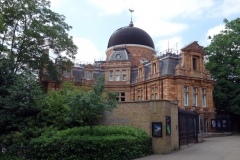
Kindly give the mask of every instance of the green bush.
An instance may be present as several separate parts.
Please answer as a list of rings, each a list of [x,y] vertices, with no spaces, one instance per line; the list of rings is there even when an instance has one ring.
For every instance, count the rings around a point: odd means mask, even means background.
[[[111,159],[117,160],[132,159],[142,157],[148,155],[152,153],[151,146],[151,138],[143,131],[139,129],[133,127],[121,126],[96,126],[91,130],[87,127],[83,127],[73,128],[65,130],[59,131],[50,130],[45,132],[41,137],[37,138],[31,140],[28,146],[26,156],[30,159],[55,159],[68,160],[87,159],[85,160],[94,159]]]

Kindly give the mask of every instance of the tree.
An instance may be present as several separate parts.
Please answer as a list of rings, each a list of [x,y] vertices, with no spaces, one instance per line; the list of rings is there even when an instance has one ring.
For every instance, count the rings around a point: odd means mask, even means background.
[[[113,92],[108,92],[104,89],[105,85],[104,77],[100,76],[96,81],[96,83],[90,91],[84,92],[84,94],[79,93],[72,95],[68,97],[69,101],[68,105],[73,110],[72,115],[77,119],[81,119],[92,129],[93,125],[97,123],[99,119],[103,117],[103,111],[110,111],[116,108],[116,96],[117,94]]]
[[[72,27],[64,22],[65,18],[64,16],[53,12],[49,9],[51,3],[47,0],[0,0],[0,71],[0,116],[1,114],[0,127],[1,131],[5,132],[18,131],[23,129],[27,125],[29,118],[35,116],[38,111],[35,100],[34,99],[43,94],[37,81],[36,75],[41,77],[43,74],[43,68],[47,68],[50,73],[55,73],[50,75],[53,79],[58,80],[57,72],[57,68],[62,69],[67,66],[72,64],[68,58],[60,55],[63,51],[68,57],[73,58],[77,51],[77,47],[73,43],[72,38],[67,33]],[[49,49],[55,53],[57,57],[57,65],[53,64],[54,62],[50,60],[45,51]]]
[[[69,118],[68,118],[70,110],[69,106],[67,105],[68,101],[67,96],[68,94],[72,95],[72,90],[73,84],[70,82],[64,82],[63,85],[63,89],[59,91],[53,90],[47,93],[47,94],[42,100],[38,101],[38,106],[40,110],[40,111],[37,116],[37,119],[38,127],[42,128],[51,126],[56,129],[65,129],[70,126],[69,123]]]
[[[29,72],[42,76],[42,69],[52,63],[45,51],[49,49],[57,56],[58,63],[58,67],[63,68],[67,65],[72,65],[67,57],[60,55],[64,52],[69,58],[74,58],[74,56],[77,52],[77,47],[73,44],[72,37],[68,35],[67,31],[71,30],[71,26],[64,22],[65,18],[64,16],[54,12],[49,9],[51,3],[47,0],[0,0],[0,12],[3,18],[2,20],[4,28],[4,31],[0,33],[0,55],[4,55],[13,60],[14,66],[12,69],[12,73],[15,74],[25,71],[31,71]],[[52,67],[50,68],[55,70],[57,69]]]
[[[214,95],[215,105],[218,112],[224,111],[225,113],[240,114],[240,18],[230,21],[226,19],[224,20],[225,24],[225,29],[218,34],[213,37],[214,38],[209,37],[211,40],[211,44],[205,48],[207,61],[206,64],[206,68],[211,72],[212,76],[216,81]]]
[[[63,89],[59,91],[54,90],[50,91],[44,99],[40,101],[39,106],[40,112],[38,113],[37,120],[40,127],[51,126],[57,129],[64,129],[73,127],[84,126],[88,125],[92,128],[93,125],[97,124],[99,119],[103,117],[103,111],[110,111],[116,107],[116,94],[112,92],[106,92],[105,87],[104,77],[100,76],[96,81],[96,83],[91,90],[88,90],[86,86],[76,87],[70,82],[63,82]]]
[[[2,15],[0,13],[0,34],[4,29],[3,24]]]
[[[36,104],[36,99],[40,99],[43,94],[42,90],[41,90],[40,86],[33,75],[25,73],[17,74],[12,74],[11,71],[12,67],[15,65],[8,59],[0,56],[0,113],[0,126],[1,134],[6,133],[13,131],[20,131],[28,127],[28,121],[32,118],[37,115],[38,111]]]

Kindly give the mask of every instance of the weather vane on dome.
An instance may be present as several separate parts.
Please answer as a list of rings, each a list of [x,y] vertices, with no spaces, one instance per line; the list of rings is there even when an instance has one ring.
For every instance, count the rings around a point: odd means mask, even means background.
[[[129,10],[131,13],[131,21],[129,25],[129,26],[133,27],[132,16],[132,12],[134,12],[134,11],[131,7]]]

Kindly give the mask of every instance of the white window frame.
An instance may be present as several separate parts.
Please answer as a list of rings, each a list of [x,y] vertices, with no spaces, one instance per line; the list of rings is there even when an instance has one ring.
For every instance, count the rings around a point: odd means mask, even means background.
[[[202,88],[202,107],[206,107],[206,88]]]
[[[116,75],[115,80],[118,81],[120,81],[120,71],[118,70],[115,71]]]
[[[109,71],[109,81],[113,81],[113,71],[111,71],[113,70]]]
[[[188,94],[189,96],[188,89],[189,87],[188,86],[184,86],[184,106],[188,106]]]
[[[89,80],[91,80],[91,71],[87,71],[86,75],[86,79]]]
[[[198,88],[197,87],[193,87],[193,106],[198,106],[198,96],[197,91],[198,93]]]
[[[122,70],[122,81],[126,81],[126,70]]]

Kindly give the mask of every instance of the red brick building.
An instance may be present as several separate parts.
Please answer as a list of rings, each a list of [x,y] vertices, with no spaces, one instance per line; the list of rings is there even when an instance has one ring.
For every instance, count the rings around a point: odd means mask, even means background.
[[[215,112],[213,98],[214,81],[211,78],[210,72],[206,70],[204,66],[204,49],[196,41],[191,43],[178,52],[167,51],[160,56],[155,50],[154,44],[151,37],[145,31],[130,24],[129,26],[120,28],[113,33],[110,38],[108,43],[108,47],[106,51],[106,61],[97,61],[93,64],[76,64],[70,69],[64,72],[62,76],[62,81],[71,81],[76,85],[88,84],[89,88],[94,84],[97,77],[101,75],[105,75],[106,87],[109,91],[119,92],[118,101],[136,101],[162,99],[173,101],[178,99],[178,105],[181,109],[190,110],[196,110],[203,118],[203,125],[206,126],[205,131],[211,131],[210,121],[215,117]],[[47,90],[53,89],[56,84],[52,81],[42,79],[47,86]]]

